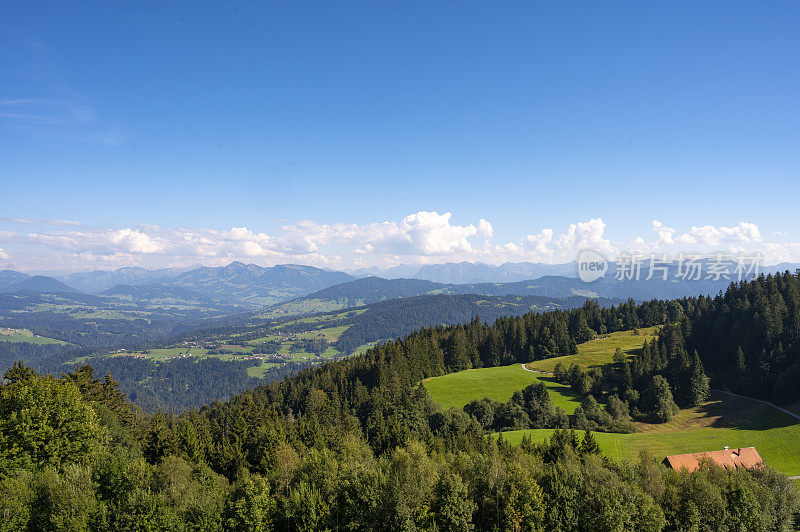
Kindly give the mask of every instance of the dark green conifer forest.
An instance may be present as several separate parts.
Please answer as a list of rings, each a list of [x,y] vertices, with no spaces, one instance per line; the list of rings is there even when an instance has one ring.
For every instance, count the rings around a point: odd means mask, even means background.
[[[149,416],[129,403],[111,374],[98,375],[87,365],[59,377],[38,374],[19,363],[8,369],[0,390],[0,530],[706,530],[785,530],[791,528],[799,499],[793,482],[769,468],[729,471],[709,466],[696,473],[670,471],[658,463],[662,457],[643,455],[632,463],[604,458],[591,431],[631,431],[633,421],[665,422],[680,408],[703,403],[711,385],[778,401],[798,400],[800,368],[800,275],[787,273],[733,285],[724,294],[673,301],[628,302],[608,309],[588,301],[582,308],[501,318],[490,325],[478,318],[462,325],[422,328],[401,339],[380,344],[363,355],[319,366],[178,416],[161,410]],[[582,406],[569,416],[554,407],[543,384],[517,391],[509,402],[474,401],[462,409],[441,410],[419,384],[422,379],[467,369],[511,364],[576,353],[577,344],[602,333],[661,325],[660,334],[630,361],[621,357],[601,370],[559,366],[555,376],[582,397]],[[497,431],[509,428],[557,428],[549,440],[510,445]]]

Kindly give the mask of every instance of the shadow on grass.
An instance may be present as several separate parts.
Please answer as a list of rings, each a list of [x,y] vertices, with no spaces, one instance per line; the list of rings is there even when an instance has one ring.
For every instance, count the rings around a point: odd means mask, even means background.
[[[578,403],[582,403],[582,398],[579,394],[574,393],[570,386],[562,384],[556,381],[554,377],[541,375],[537,375],[536,377],[547,385],[548,389],[561,395]]]
[[[712,392],[712,400],[694,409],[698,412],[698,418],[707,421],[707,426],[718,428],[726,428],[754,430],[764,430],[792,426],[798,424],[798,420],[768,405],[750,400],[716,392]]]

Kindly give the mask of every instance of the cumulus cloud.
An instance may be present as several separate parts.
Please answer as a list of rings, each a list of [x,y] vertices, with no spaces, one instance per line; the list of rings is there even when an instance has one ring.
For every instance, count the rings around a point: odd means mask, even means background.
[[[113,232],[110,238],[112,243],[125,247],[129,252],[146,254],[153,253],[160,253],[163,249],[162,244],[150,236],[138,230],[127,229],[124,229]]]
[[[5,255],[14,255],[16,263],[28,268],[77,269],[139,265],[149,267],[188,266],[198,264],[216,266],[239,260],[261,264],[299,263],[345,269],[360,267],[389,267],[401,264],[427,264],[440,262],[477,261],[496,264],[521,261],[559,263],[573,261],[580,250],[593,249],[612,259],[624,252],[651,253],[710,250],[715,251],[760,250],[776,262],[800,258],[800,244],[763,242],[759,228],[751,222],[741,222],[732,227],[704,225],[693,226],[683,233],[658,220],[653,220],[651,230],[625,241],[612,239],[602,218],[578,221],[562,228],[514,228],[524,236],[498,241],[495,227],[484,217],[467,224],[454,223],[451,212],[419,211],[396,221],[389,220],[363,224],[334,223],[325,225],[309,219],[286,223],[274,231],[266,232],[240,225],[225,229],[203,228],[167,228],[143,224],[134,227],[55,229],[50,231],[23,233],[0,231]]]
[[[761,235],[758,227],[754,223],[740,222],[737,226],[731,227],[720,226],[716,227],[709,225],[698,227],[692,227],[689,231],[678,238],[678,241],[684,244],[697,244],[707,246],[716,246],[725,243],[742,243],[746,244],[761,241]]]
[[[652,225],[658,236],[658,244],[674,245],[675,242],[674,237],[677,231],[673,228],[667,227],[661,222],[657,220],[653,220]]]
[[[489,240],[493,237],[494,233],[493,227],[492,227],[491,223],[486,220],[482,218],[478,221],[477,231],[478,235],[485,239]]]
[[[559,236],[556,241],[557,247],[563,251],[573,251],[583,249],[590,249],[610,254],[616,251],[610,240],[604,238],[604,234],[606,225],[601,218],[595,218],[588,221],[570,225],[566,233]]]
[[[552,259],[554,252],[549,246],[553,239],[554,230],[550,228],[546,228],[541,230],[538,234],[528,234],[522,242],[520,246],[516,247],[521,250],[529,250],[533,252],[538,260],[544,262],[548,262]]]
[[[1,248],[0,249],[0,259],[5,260],[10,260],[11,256],[7,253]]]
[[[775,264],[783,262],[796,262],[800,261],[800,243],[767,243],[769,242],[763,244],[763,253],[765,264]]]
[[[435,212],[422,211],[404,218],[401,225],[401,234],[408,239],[412,246],[424,254],[433,255],[449,254],[456,252],[471,252],[472,248],[468,238],[477,234],[477,229],[474,225],[462,226],[455,226],[450,224],[451,213],[445,213],[441,215]]]

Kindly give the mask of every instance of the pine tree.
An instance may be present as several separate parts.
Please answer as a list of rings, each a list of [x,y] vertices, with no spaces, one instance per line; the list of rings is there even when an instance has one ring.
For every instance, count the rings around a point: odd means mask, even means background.
[[[735,367],[738,378],[744,378],[746,371],[746,361],[744,353],[740,345],[737,349],[735,357]]]
[[[596,440],[591,431],[587,430],[585,432],[579,448],[581,454],[594,455],[601,454],[601,450]]]
[[[648,415],[653,422],[658,423],[663,423],[668,421],[678,412],[678,407],[675,403],[673,397],[669,384],[665,378],[660,375],[656,375],[651,380],[644,392],[640,401],[641,408],[644,414]]]
[[[691,363],[688,385],[686,387],[688,395],[687,400],[689,406],[696,406],[704,402],[708,399],[710,392],[709,379],[704,372],[702,363],[696,350]]]
[[[160,409],[153,416],[151,420],[150,427],[146,435],[144,449],[143,449],[145,457],[152,463],[156,463],[166,456],[174,452],[176,448],[176,440],[175,435],[172,429],[168,424],[165,416]]]
[[[4,379],[10,384],[22,381],[26,381],[34,378],[36,374],[31,368],[26,366],[22,361],[18,361],[4,373]]]

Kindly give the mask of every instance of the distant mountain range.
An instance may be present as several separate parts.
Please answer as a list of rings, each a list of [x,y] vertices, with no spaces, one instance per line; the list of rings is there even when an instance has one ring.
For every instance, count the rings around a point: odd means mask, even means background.
[[[701,294],[715,294],[729,285],[727,279],[690,281],[678,279],[672,265],[667,281],[657,277],[649,281],[617,280],[615,274],[619,265],[610,262],[606,277],[588,284],[578,280],[576,263],[553,265],[529,263],[508,263],[497,266],[467,262],[420,266],[399,266],[382,272],[382,276],[365,276],[366,270],[348,273],[300,265],[281,265],[269,267],[233,262],[226,266],[152,270],[135,268],[67,274],[54,277],[27,274],[8,270],[0,271],[0,294],[26,291],[39,294],[74,293],[96,294],[110,305],[135,305],[142,308],[176,308],[230,312],[238,308],[243,310],[269,308],[268,314],[282,316],[353,307],[404,297],[439,294],[470,294],[498,296],[513,295],[558,298],[577,296],[616,299],[668,299]],[[766,272],[798,269],[798,264],[784,263],[761,269]],[[648,271],[643,267],[642,280]]]
[[[111,271],[102,270],[87,272],[80,272],[53,276],[58,280],[79,291],[91,294],[97,294],[119,285],[135,286],[156,283],[161,283],[172,279],[189,270],[185,268],[173,268],[150,270],[138,267],[124,267]]]
[[[215,308],[231,307],[260,308],[302,296],[330,286],[356,279],[347,273],[300,265],[281,265],[269,267],[233,262],[223,267],[199,267],[186,271],[170,269],[164,270],[147,270],[139,268],[125,268],[110,272],[97,271],[61,276],[57,279],[52,277],[34,276],[8,270],[0,272],[0,293],[10,293],[25,290],[37,293],[69,293],[76,292],[96,294],[102,298],[117,300],[124,303],[148,303],[162,307],[170,305]]]
[[[31,276],[18,272],[5,270],[0,273],[0,292],[5,293],[11,293],[21,291],[31,291],[41,293],[75,292],[76,290],[53,278],[39,275]]]
[[[154,285],[142,285],[136,286],[118,285],[101,293],[101,295],[133,300],[152,299],[163,297],[174,299],[187,299],[210,304],[239,305],[250,308],[259,308],[297,297],[337,284],[350,281],[355,278],[346,273],[299,265],[280,265],[267,268],[252,264],[247,265],[240,262],[234,262],[226,266],[214,268],[202,267],[182,273],[171,279],[165,279]]]
[[[475,263],[465,261],[458,263],[449,263],[419,266],[401,265],[387,269],[380,269],[376,268],[356,270],[350,273],[356,276],[374,276],[390,279],[406,278],[427,280],[441,283],[452,284],[497,283],[514,282],[534,279],[547,275],[555,275],[569,277],[577,277],[577,266],[575,262],[554,265],[528,262],[514,263],[505,263],[498,266],[481,263]]]
[[[665,280],[655,268],[653,278],[648,280],[649,268],[643,265],[638,278],[616,277],[620,265],[609,262],[609,270],[605,277],[590,283],[583,282],[575,276],[546,275],[520,281],[506,282],[447,283],[421,279],[389,279],[378,277],[368,277],[329,287],[288,302],[278,304],[269,309],[267,314],[274,317],[296,314],[314,313],[360,306],[394,299],[436,294],[455,295],[471,294],[489,296],[535,296],[553,298],[587,297],[611,300],[627,300],[672,299],[700,295],[714,295],[726,289],[732,281],[726,278],[706,278],[710,261],[700,261],[703,273],[698,280],[681,279],[677,272],[677,265],[667,268]],[[473,270],[462,263],[422,269],[419,273],[434,277],[439,276],[447,278],[446,272],[459,276],[468,272],[487,271],[484,264]],[[788,270],[794,272],[800,265],[783,263],[762,269],[763,273]],[[519,271],[533,271],[532,265],[522,267],[508,263],[504,271],[510,275],[517,266]],[[553,268],[565,270],[569,265],[559,265]],[[574,263],[570,266],[577,271],[577,267]]]
[[[523,312],[527,309],[545,310],[554,306],[578,306],[589,297],[603,304],[613,304],[622,300],[672,299],[701,294],[714,295],[728,287],[727,279],[690,281],[677,279],[673,267],[666,280],[657,278],[646,281],[647,271],[643,270],[641,280],[618,281],[615,276],[618,265],[610,264],[606,277],[588,284],[572,276],[549,275],[515,282],[446,283],[422,279],[387,279],[373,276],[356,278],[350,274],[307,266],[283,265],[267,268],[235,262],[219,268],[201,267],[178,273],[162,271],[151,273],[125,270],[116,274],[140,282],[149,277],[158,281],[141,284],[118,284],[95,294],[80,292],[56,278],[10,271],[0,271],[0,326],[31,329],[42,335],[85,347],[116,347],[146,342],[175,333],[217,323],[256,323],[262,320],[292,320],[294,316],[338,311],[355,307],[384,309],[387,314],[364,323],[352,332],[354,345],[370,336],[369,327],[381,322],[379,339],[392,335],[398,318],[410,327],[426,323],[444,323],[474,315],[488,317],[498,314]],[[438,271],[467,276],[468,267],[445,267]],[[763,271],[796,270],[796,264],[779,264]],[[93,275],[85,275],[76,278],[90,284]],[[95,277],[106,283],[114,275]],[[428,268],[422,273],[433,275],[436,269]]]
[[[377,277],[368,277],[333,286],[284,303],[280,303],[268,309],[266,315],[270,317],[278,317],[299,314],[308,314],[362,306],[388,300],[426,295],[465,295],[470,294],[488,296],[535,296],[553,298],[568,298],[572,297],[599,298],[622,300],[632,298],[641,300],[657,298],[662,299],[702,294],[714,294],[728,285],[728,281],[687,283],[667,281],[617,282],[613,278],[600,280],[593,283],[586,283],[576,278],[556,276],[545,276],[537,279],[510,283],[447,284],[418,279],[385,279]]]

